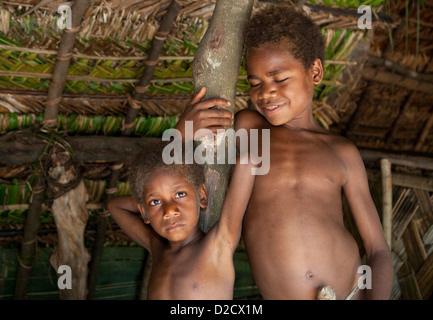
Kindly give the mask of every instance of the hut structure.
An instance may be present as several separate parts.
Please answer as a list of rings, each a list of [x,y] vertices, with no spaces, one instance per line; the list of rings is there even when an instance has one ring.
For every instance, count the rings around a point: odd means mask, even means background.
[[[73,0],[1,0],[0,5],[0,300],[23,299],[146,299],[146,287],[150,261],[146,251],[128,238],[107,213],[106,202],[112,196],[130,193],[126,177],[129,161],[138,148],[145,148],[148,142],[161,136],[164,130],[173,127],[193,94],[193,57],[208,26],[217,0]],[[315,90],[313,111],[318,122],[331,132],[348,137],[359,147],[367,170],[371,191],[382,220],[385,234],[393,254],[394,279],[391,300],[425,300],[432,297],[433,288],[433,0],[362,1],[358,0],[255,1],[253,11],[272,2],[289,2],[305,9],[322,29],[327,45],[324,82]],[[250,272],[242,240],[235,255],[236,270],[235,299],[261,299]],[[237,83],[235,112],[249,107],[248,84],[245,70],[241,64]],[[60,267],[65,258],[74,270],[76,289],[69,291],[59,290],[59,285],[69,285],[59,277],[63,272]],[[360,240],[349,209],[345,206],[345,221],[348,229]],[[371,21],[362,16],[368,11],[357,10],[365,3],[371,11]],[[72,25],[68,17],[72,5],[76,23]]]

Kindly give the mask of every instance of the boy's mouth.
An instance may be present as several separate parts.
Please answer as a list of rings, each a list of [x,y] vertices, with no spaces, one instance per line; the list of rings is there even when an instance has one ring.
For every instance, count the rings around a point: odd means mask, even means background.
[[[275,106],[265,106],[264,108],[267,110],[271,111],[279,107],[278,105],[273,105]]]
[[[263,106],[261,107],[264,113],[269,113],[267,114],[278,112],[279,108],[280,110],[282,106],[282,104],[269,104],[265,105],[261,105]]]
[[[183,224],[177,223],[175,224],[173,224],[169,226],[164,230],[168,231],[173,231],[180,228],[184,226]]]

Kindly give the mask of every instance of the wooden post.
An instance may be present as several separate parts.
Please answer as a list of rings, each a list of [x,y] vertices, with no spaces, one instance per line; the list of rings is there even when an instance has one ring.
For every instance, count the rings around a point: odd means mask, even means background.
[[[182,5],[177,0],[173,0],[168,8],[159,28],[152,41],[152,46],[147,60],[145,63],[145,68],[141,77],[135,88],[135,92],[133,97],[128,97],[130,106],[124,120],[124,127],[122,135],[129,136],[132,132],[133,126],[140,107],[139,103],[147,89],[153,76],[154,70],[158,62],[159,55],[166,40],[174,20],[175,20]]]
[[[26,298],[28,282],[35,258],[37,242],[36,237],[40,222],[40,216],[42,205],[44,198],[44,181],[41,173],[37,172],[35,175],[35,179],[32,186],[32,200],[30,204],[24,230],[24,233],[21,245],[21,251],[18,256],[19,264],[14,295],[14,300],[22,300]]]
[[[88,288],[87,299],[89,300],[93,299],[97,284],[98,273],[103,249],[103,245],[105,241],[105,236],[108,223],[108,218],[109,214],[107,209],[107,205],[108,201],[117,191],[117,183],[119,179],[120,171],[123,166],[123,163],[116,163],[110,167],[111,171],[110,177],[105,192],[104,202],[103,206],[104,212],[98,216],[98,220],[95,238],[95,241],[92,248],[91,262],[89,266]]]
[[[382,185],[383,198],[382,213],[382,222],[385,238],[390,248],[391,248],[392,226],[392,182],[391,163],[388,159],[384,158],[385,159],[381,159]]]
[[[194,58],[193,66],[194,92],[198,92],[204,85],[207,89],[204,99],[223,97],[231,102],[231,111],[234,112],[237,78],[242,57],[243,49],[244,31],[251,15],[254,0],[217,0],[213,14],[207,30],[199,46]],[[217,164],[217,152],[214,152],[214,164],[205,164],[206,182],[209,203],[208,208],[201,217],[200,226],[203,231],[207,232],[210,228],[219,218],[228,182],[231,164]],[[215,143],[213,138],[209,140],[205,137],[201,143],[208,150],[221,150],[220,145],[224,144],[227,156],[227,143],[224,136]]]
[[[57,126],[57,118],[58,108],[61,100],[64,87],[66,83],[66,78],[76,38],[81,26],[82,19],[89,5],[90,0],[75,0],[71,10],[72,28],[64,30],[59,47],[52,78],[47,96],[46,106],[43,123],[45,127],[54,128]]]
[[[86,300],[87,291],[88,263],[91,257],[84,244],[84,233],[88,218],[89,213],[85,205],[88,197],[86,188],[83,180],[81,179],[78,186],[57,198],[53,202],[52,209],[58,233],[58,242],[50,258],[50,262],[56,272],[61,265],[66,265],[70,267],[72,277],[71,281],[72,289],[67,289],[59,288],[59,295],[61,300]]]
[[[84,233],[89,215],[86,205],[88,198],[87,190],[80,172],[79,165],[73,157],[58,140],[59,144],[53,144],[44,156],[44,162],[45,176],[47,183],[47,193],[49,201],[52,202],[52,210],[57,230],[58,240],[57,245],[54,249],[50,257],[50,262],[57,273],[60,266],[69,266],[71,278],[70,280],[71,288],[63,288],[59,287],[59,296],[61,300],[85,300],[87,293],[88,262],[91,258],[84,244]],[[58,274],[60,278],[62,274]]]

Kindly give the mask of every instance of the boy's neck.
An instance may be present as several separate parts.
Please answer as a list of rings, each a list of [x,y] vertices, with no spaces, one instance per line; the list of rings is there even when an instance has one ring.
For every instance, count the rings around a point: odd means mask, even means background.
[[[192,236],[190,236],[186,239],[182,241],[169,241],[168,244],[169,250],[174,252],[178,252],[185,248],[195,244],[201,240],[204,237],[205,233],[198,228],[197,229]]]
[[[302,131],[321,132],[321,133],[328,132],[321,126],[320,126],[314,118],[312,112],[310,111],[308,115],[293,119],[290,121],[282,125],[292,131]]]

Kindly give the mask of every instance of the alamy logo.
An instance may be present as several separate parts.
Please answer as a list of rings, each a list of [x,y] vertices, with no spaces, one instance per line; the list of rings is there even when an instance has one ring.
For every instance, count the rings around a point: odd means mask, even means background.
[[[370,267],[367,265],[361,265],[358,269],[358,273],[362,274],[361,275],[358,280],[358,285],[359,289],[372,289],[372,272],[371,267]]]
[[[59,19],[58,17],[57,24],[58,28],[63,29],[71,29],[72,27],[72,20],[71,7],[67,5],[60,5],[57,11],[60,15]]]
[[[60,265],[57,270],[57,273],[62,275],[58,277],[57,285],[59,289],[72,289],[72,271],[70,266],[66,265]]]
[[[368,5],[362,5],[357,9],[358,14],[363,14],[359,17],[358,22],[358,28],[361,29],[372,29],[372,16],[371,7]]]
[[[193,121],[185,121],[185,144],[182,143],[182,135],[180,131],[176,129],[171,129],[165,130],[162,136],[162,141],[169,141],[174,138],[163,150],[162,158],[165,164],[192,164],[193,160],[199,164],[215,164],[215,155],[217,164],[236,164],[236,139],[239,139],[239,153],[242,154],[250,153],[253,164],[262,165],[256,168],[252,168],[252,175],[264,175],[268,173],[270,168],[270,129],[263,129],[261,132],[262,139],[261,144],[261,157],[258,152],[259,144],[259,134],[258,129],[251,129],[249,135],[246,129],[240,129],[236,131],[232,129],[217,129],[216,140],[213,134],[209,129],[198,129],[193,138]],[[201,141],[201,144],[194,149],[193,141]],[[185,160],[182,153],[183,144],[185,148]],[[245,164],[241,159],[240,164]],[[215,139],[217,142],[215,147]]]

